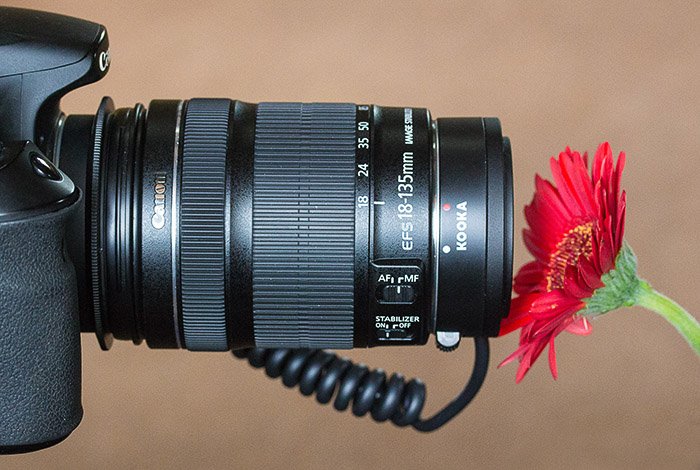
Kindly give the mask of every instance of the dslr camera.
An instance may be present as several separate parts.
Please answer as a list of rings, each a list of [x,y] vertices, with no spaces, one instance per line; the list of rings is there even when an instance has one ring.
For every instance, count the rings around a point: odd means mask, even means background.
[[[228,99],[157,100],[120,109],[105,97],[93,115],[64,115],[59,104],[66,93],[101,79],[110,69],[110,53],[106,29],[99,24],[49,13],[0,6],[0,453],[26,452],[53,445],[68,436],[82,418],[80,332],[93,332],[104,351],[117,339],[159,348],[230,352],[324,404],[426,432],[439,428],[469,404],[483,382],[488,364],[488,337],[497,335],[511,298],[513,220],[511,150],[496,118],[433,118],[427,109],[344,103],[250,103]],[[440,350],[453,351],[464,337],[474,338],[475,355],[472,373],[463,391],[433,418],[420,418],[426,393],[424,383],[356,364],[325,349],[425,345],[432,334]]]

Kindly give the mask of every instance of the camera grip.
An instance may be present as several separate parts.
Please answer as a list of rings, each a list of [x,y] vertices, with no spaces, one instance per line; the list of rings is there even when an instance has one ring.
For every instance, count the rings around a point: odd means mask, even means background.
[[[69,435],[82,419],[80,353],[80,327],[77,302],[76,274],[64,248],[65,225],[68,217],[77,204],[72,204],[57,211],[0,224],[0,453],[15,453],[35,450],[55,444]]]

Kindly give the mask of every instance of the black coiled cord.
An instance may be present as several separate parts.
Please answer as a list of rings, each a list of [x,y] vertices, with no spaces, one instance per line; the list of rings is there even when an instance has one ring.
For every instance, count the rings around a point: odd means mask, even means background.
[[[439,412],[425,420],[419,418],[426,399],[426,386],[418,379],[406,380],[401,374],[395,373],[388,378],[382,369],[370,370],[367,366],[350,361],[326,350],[310,349],[274,349],[256,348],[233,351],[234,356],[246,360],[255,368],[265,368],[266,374],[272,378],[282,377],[283,384],[290,388],[299,385],[300,392],[307,396],[315,392],[318,403],[327,404],[335,394],[334,407],[343,412],[352,402],[352,413],[359,417],[370,413],[374,420],[381,422],[389,420],[398,426],[412,426],[419,431],[428,432],[438,429],[454,417],[468,405],[478,392],[485,379],[489,360],[489,346],[487,337],[475,338],[475,361],[471,375],[465,387],[459,395]]]

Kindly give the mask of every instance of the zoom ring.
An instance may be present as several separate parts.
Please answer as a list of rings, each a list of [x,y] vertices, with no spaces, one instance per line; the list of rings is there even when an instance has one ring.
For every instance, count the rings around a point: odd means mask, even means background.
[[[317,347],[352,348],[354,316],[355,168],[355,105],[349,104],[261,103],[258,107],[255,133],[253,211],[253,309],[255,344],[259,347],[313,348]]]
[[[224,264],[225,260],[225,172],[228,138],[230,100],[194,99],[189,101],[185,117],[183,144],[180,201],[180,271],[182,319],[185,345],[188,350],[228,350],[225,310]]]

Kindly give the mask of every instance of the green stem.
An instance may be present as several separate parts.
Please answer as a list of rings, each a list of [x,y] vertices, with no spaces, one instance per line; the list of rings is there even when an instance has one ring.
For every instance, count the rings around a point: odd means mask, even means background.
[[[644,307],[659,314],[675,327],[697,354],[700,355],[700,323],[676,302],[653,289],[647,282],[640,280],[640,282],[635,300],[637,305]]]

